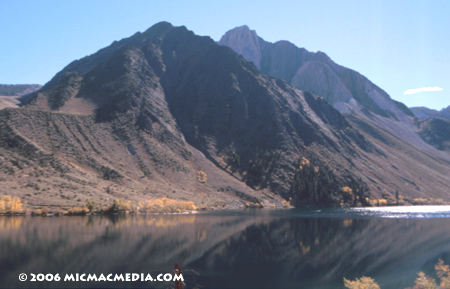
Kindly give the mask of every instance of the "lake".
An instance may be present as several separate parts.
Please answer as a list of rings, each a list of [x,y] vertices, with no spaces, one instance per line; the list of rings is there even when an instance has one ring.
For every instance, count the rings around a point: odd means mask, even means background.
[[[418,272],[422,271],[435,277],[434,266],[440,258],[450,265],[450,206],[425,206],[421,207],[356,208],[352,209],[252,209],[237,211],[216,211],[193,214],[169,215],[97,216],[69,217],[12,217],[0,216],[0,288],[168,288],[173,282],[76,282],[52,281],[30,282],[31,274],[59,274],[63,279],[66,274],[105,274],[145,273],[155,277],[160,273],[172,272],[176,262],[181,265],[187,288],[310,288],[344,288],[342,278],[352,279],[363,276],[370,276],[377,281],[382,289],[404,288],[413,285]],[[19,276],[22,272],[28,275],[27,281],[19,282]]]

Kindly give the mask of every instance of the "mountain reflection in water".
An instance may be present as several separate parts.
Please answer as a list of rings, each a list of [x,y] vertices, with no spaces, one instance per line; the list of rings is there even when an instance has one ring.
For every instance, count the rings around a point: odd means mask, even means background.
[[[439,257],[450,264],[450,219],[441,211],[436,219],[429,211],[426,219],[403,211],[399,218],[380,212],[336,209],[324,210],[294,210],[264,210],[226,211],[184,215],[164,215],[60,217],[51,218],[35,217],[0,217],[0,287],[34,288],[61,287],[84,288],[91,287],[114,288],[147,287],[156,286],[162,289],[161,284],[140,282],[97,283],[75,282],[18,282],[19,273],[59,273],[61,277],[68,273],[113,274],[120,273],[160,273],[171,272],[176,262],[182,267],[188,288],[198,285],[209,288],[344,288],[342,278],[356,278],[364,275],[373,277],[383,288],[404,288],[413,285],[417,272],[424,271],[434,276],[433,268]]]

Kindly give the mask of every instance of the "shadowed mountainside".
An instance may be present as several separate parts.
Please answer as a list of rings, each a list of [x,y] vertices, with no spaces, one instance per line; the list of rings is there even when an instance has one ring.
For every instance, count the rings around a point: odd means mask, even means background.
[[[419,123],[419,133],[422,138],[430,144],[440,150],[450,151],[450,120],[446,119],[438,118],[427,118]]]
[[[439,167],[448,173],[449,155],[438,150],[441,146],[424,138],[425,132],[419,128],[419,124],[410,110],[403,104],[391,99],[387,93],[357,72],[339,65],[334,62],[323,52],[314,53],[298,47],[288,41],[268,42],[259,37],[254,30],[250,30],[247,26],[240,26],[225,33],[218,43],[222,45],[228,46],[256,65],[262,73],[284,79],[295,87],[313,93],[322,97],[345,115],[348,121],[356,128],[369,140],[376,144],[379,150],[386,152],[386,159],[380,162],[381,158],[372,158],[372,163],[377,163],[376,167],[384,167],[385,176],[378,178],[382,182],[386,182],[394,172],[385,168],[384,164],[387,159],[391,166],[397,168],[399,164],[405,164],[402,177],[408,184],[418,180],[414,175],[421,178],[423,172],[432,179],[434,175],[440,175],[439,180],[443,177],[435,168]],[[444,185],[438,188],[444,195],[448,192]],[[441,141],[446,136],[438,136]],[[373,178],[369,176],[369,181],[373,182]],[[378,176],[383,174],[378,171]]]
[[[4,188],[12,194],[20,196],[30,204],[70,205],[90,199],[105,203],[115,199],[139,200],[163,196],[183,200],[193,200],[197,205],[242,206],[279,205],[283,199],[292,198],[296,205],[320,205],[340,204],[346,195],[339,188],[350,185],[364,200],[366,189],[375,197],[391,197],[398,188],[405,197],[447,197],[449,163],[439,158],[428,159],[414,147],[404,143],[395,135],[361,117],[349,121],[320,97],[294,88],[284,81],[261,74],[254,65],[228,48],[217,44],[208,37],[200,37],[183,27],[175,27],[162,21],[144,32],[119,41],[91,55],[71,63],[38,91],[28,97],[21,109],[5,109],[0,112],[0,125],[3,133],[0,139],[1,174],[0,179]],[[418,159],[424,159],[423,165],[411,170]],[[417,181],[417,175],[430,175],[429,179]],[[393,151],[385,144],[400,144]],[[200,172],[206,173],[207,179],[200,178]]]
[[[219,44],[231,47],[235,51],[241,54],[247,59],[254,62],[262,73],[283,79],[295,87],[322,97],[342,113],[347,113],[360,116],[367,122],[374,124],[386,130],[421,149],[429,151],[430,147],[418,135],[413,113],[403,104],[392,99],[386,92],[359,73],[355,71],[337,64],[333,61],[323,52],[310,52],[304,48],[300,48],[287,41],[280,41],[273,43],[268,42],[257,36],[256,32],[245,26],[241,26],[226,32],[219,42]]]
[[[299,89],[310,92],[324,98],[337,109],[343,112],[351,112],[365,115],[370,117],[374,114],[379,116],[397,119],[412,115],[408,108],[402,104],[391,99],[387,93],[357,72],[339,65],[334,62],[323,52],[314,53],[302,48],[297,47],[288,41],[279,41],[275,43],[268,42],[257,36],[255,31],[244,25],[230,30],[220,39],[219,44],[228,46],[254,63],[262,73],[286,80],[290,84]]]
[[[424,107],[414,107],[409,109],[416,115],[416,117],[421,120],[417,122],[418,126],[418,133],[422,138],[426,142],[432,146],[439,150],[446,151],[450,151],[450,106],[439,111],[435,110]]]
[[[334,167],[339,182],[344,183],[353,177],[349,170],[350,164],[344,156],[374,149],[345,120],[338,112],[318,98],[294,89],[282,81],[261,75],[251,64],[229,49],[218,45],[209,38],[196,36],[184,27],[176,28],[167,23],[159,23],[145,32],[120,41],[90,56],[71,63],[31,97],[25,107],[15,112],[8,110],[3,112],[4,127],[12,133],[4,137],[4,143],[23,156],[20,146],[12,143],[18,139],[36,151],[32,154],[57,156],[63,163],[72,162],[78,167],[97,172],[103,180],[119,182],[121,190],[128,192],[126,182],[130,177],[146,188],[149,182],[155,190],[162,188],[158,182],[174,188],[166,191],[183,191],[183,197],[202,200],[197,193],[203,190],[211,194],[210,203],[214,193],[222,195],[232,195],[237,199],[257,204],[268,198],[260,192],[254,196],[255,191],[266,190],[270,194],[275,192],[287,198],[290,194],[292,179],[301,158],[315,156],[319,165]],[[206,184],[198,183],[197,171],[205,171],[208,177]],[[109,191],[107,184],[98,186],[100,191]]]

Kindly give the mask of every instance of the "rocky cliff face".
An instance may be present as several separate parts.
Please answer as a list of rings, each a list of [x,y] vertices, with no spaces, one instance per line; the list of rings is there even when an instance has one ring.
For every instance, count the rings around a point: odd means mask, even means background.
[[[228,46],[248,60],[252,62],[259,68],[260,66],[262,55],[261,56],[262,47],[265,43],[256,33],[256,31],[250,29],[245,25],[236,30],[235,33],[227,33],[224,35],[219,43],[223,45],[230,44],[226,46]]]
[[[287,41],[279,41],[275,43],[270,43],[257,36],[255,31],[251,30],[246,26],[240,26],[229,31],[220,39],[219,44],[228,46],[255,64],[262,73],[283,79],[297,88],[323,97],[338,110],[345,113],[353,112],[363,115],[369,116],[373,114],[387,118],[402,119],[413,114],[405,106],[390,99],[389,95],[362,75],[357,72],[339,65],[334,62],[323,52],[312,53]]]
[[[412,164],[408,161],[400,164],[389,155],[399,157],[419,153],[409,147],[396,151],[390,151],[380,143],[400,143],[391,135],[363,119],[354,119],[350,122],[323,99],[293,87],[285,81],[261,74],[255,66],[227,47],[221,46],[208,37],[201,37],[186,29],[162,22],[141,33],[114,43],[94,54],[69,64],[41,89],[29,97],[21,109],[7,109],[0,112],[0,123],[3,133],[0,139],[0,152],[2,159],[1,180],[9,191],[21,195],[31,204],[47,203],[66,205],[84,201],[89,198],[103,202],[116,198],[134,200],[164,196],[184,200],[193,200],[197,204],[237,207],[246,205],[259,206],[279,205],[283,199],[291,198],[298,205],[332,205],[345,201],[341,186],[351,186],[364,197],[369,192],[375,197],[392,195],[398,188],[407,190],[404,182],[425,171],[404,171]],[[441,196],[440,185],[450,185],[440,177],[449,169],[439,161],[433,161],[423,170],[440,171],[425,182],[417,184],[409,196],[435,194]],[[206,173],[207,179],[199,178],[200,171]],[[330,72],[322,66],[324,73]]]

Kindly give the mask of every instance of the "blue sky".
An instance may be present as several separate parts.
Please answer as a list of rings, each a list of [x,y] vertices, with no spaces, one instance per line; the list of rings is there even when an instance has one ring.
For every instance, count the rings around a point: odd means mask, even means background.
[[[168,21],[177,26],[183,25],[200,35],[208,35],[217,41],[229,29],[246,24],[267,41],[288,40],[311,51],[324,51],[337,63],[358,71],[389,93],[391,97],[411,106],[425,106],[437,109],[450,105],[450,1],[420,1],[408,0],[372,1],[368,0],[292,1],[250,1],[218,1],[212,0],[166,1],[62,0],[0,0],[0,83],[16,84],[23,83],[45,83],[70,62],[93,53],[117,40],[130,36],[138,31],[143,31],[159,21]],[[412,94],[405,94],[409,89]]]

